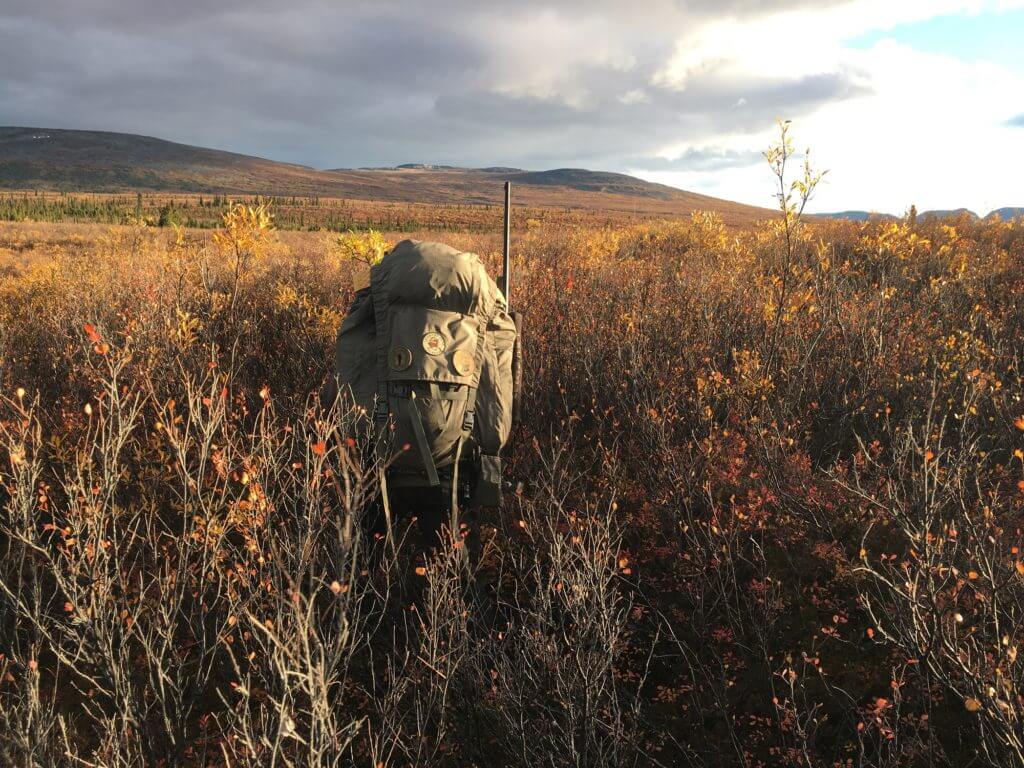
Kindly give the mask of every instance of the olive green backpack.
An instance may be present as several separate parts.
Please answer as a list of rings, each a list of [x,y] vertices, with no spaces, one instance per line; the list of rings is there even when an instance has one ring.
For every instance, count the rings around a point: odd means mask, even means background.
[[[498,505],[501,492],[501,451],[508,439],[513,419],[513,355],[517,334],[504,297],[475,254],[460,252],[443,244],[408,240],[400,243],[371,269],[370,287],[359,292],[337,336],[335,368],[340,391],[347,394],[371,417],[379,455],[388,467],[381,482],[398,487],[442,487],[451,492],[453,512],[461,486],[471,487],[471,505]]]

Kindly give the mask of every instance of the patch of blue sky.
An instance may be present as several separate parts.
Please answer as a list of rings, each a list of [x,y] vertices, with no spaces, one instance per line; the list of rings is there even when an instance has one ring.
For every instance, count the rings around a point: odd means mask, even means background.
[[[927,20],[874,31],[846,41],[846,45],[853,48],[870,48],[880,41],[890,39],[920,51],[947,55],[966,62],[989,62],[998,64],[1019,72],[1024,72],[1024,7],[999,11],[988,11],[976,14],[963,13],[937,16]]]

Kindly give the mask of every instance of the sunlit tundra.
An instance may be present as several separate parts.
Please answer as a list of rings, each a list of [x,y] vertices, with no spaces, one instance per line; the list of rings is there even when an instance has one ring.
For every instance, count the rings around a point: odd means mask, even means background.
[[[1024,768],[1024,203],[1023,0],[530,0],[502,1],[324,0],[2,0],[0,21],[0,768]]]
[[[517,229],[517,292],[528,305],[525,424],[514,438],[510,474],[520,485],[501,510],[482,519],[484,550],[475,578],[467,582],[456,553],[422,562],[411,544],[387,556],[360,535],[359,518],[374,481],[335,414],[322,415],[310,399],[326,372],[335,329],[351,297],[352,256],[382,248],[380,240],[274,232],[267,211],[238,207],[215,233],[132,227],[8,224],[0,232],[2,447],[0,728],[4,761],[25,764],[480,764],[959,764],[974,755],[1001,766],[1021,755],[1019,642],[1024,601],[1020,524],[1024,411],[1020,370],[1024,228],[1020,222],[799,223],[793,214],[748,231],[727,231],[714,216],[607,229]],[[496,268],[497,236],[454,235],[455,244],[477,250]]]

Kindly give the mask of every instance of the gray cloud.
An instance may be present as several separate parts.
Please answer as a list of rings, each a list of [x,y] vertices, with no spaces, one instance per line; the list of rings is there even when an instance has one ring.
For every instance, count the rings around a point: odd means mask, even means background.
[[[713,172],[728,168],[748,167],[764,162],[764,156],[761,150],[738,151],[713,147],[689,148],[677,158],[670,159],[658,157],[653,158],[645,157],[638,158],[629,164],[632,168],[645,171],[680,171]]]
[[[265,0],[181,0],[171,3],[148,0],[6,0],[0,14],[0,124],[111,130],[140,133],[324,167],[375,165],[415,162],[536,167],[582,165],[611,169],[658,168],[657,155],[669,144],[685,142],[713,148],[715,135],[761,131],[781,115],[796,118],[828,102],[852,98],[863,92],[857,72],[838,72],[795,78],[739,77],[724,62],[700,70],[680,91],[651,84],[673,52],[678,34],[708,20],[821,4],[805,0],[646,0],[641,11],[615,0],[521,0],[506,7],[463,0],[351,0],[343,4],[322,0],[295,0],[287,4]],[[694,170],[740,165],[750,158],[744,153],[718,153],[692,149],[672,167]]]

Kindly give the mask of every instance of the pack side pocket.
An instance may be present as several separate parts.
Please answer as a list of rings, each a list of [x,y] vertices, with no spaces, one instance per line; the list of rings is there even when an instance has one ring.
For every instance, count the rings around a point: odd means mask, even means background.
[[[501,484],[502,480],[502,459],[497,456],[480,455],[479,473],[471,502],[471,506],[479,506],[496,507],[501,504],[502,496]]]

